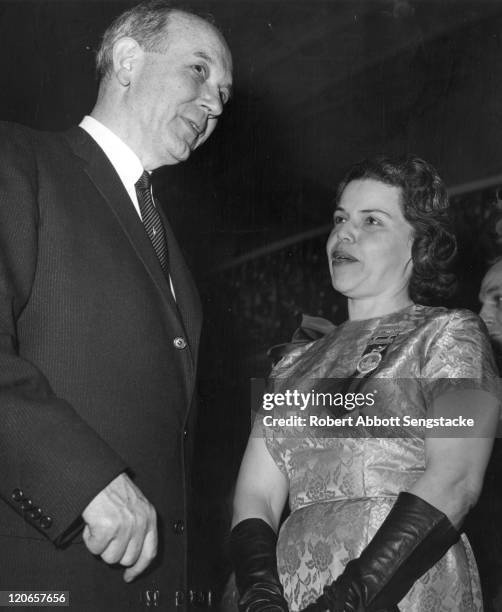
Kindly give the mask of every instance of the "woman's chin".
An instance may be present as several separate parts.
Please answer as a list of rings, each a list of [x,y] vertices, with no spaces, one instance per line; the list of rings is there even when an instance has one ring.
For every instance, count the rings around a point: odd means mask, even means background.
[[[332,282],[332,286],[335,291],[341,294],[345,297],[347,298],[350,296],[346,293],[347,289],[342,286],[344,285]]]
[[[354,282],[347,278],[343,278],[339,275],[335,275],[331,274],[331,281],[333,289],[347,297],[348,297],[347,292],[351,293],[351,288],[354,289]]]

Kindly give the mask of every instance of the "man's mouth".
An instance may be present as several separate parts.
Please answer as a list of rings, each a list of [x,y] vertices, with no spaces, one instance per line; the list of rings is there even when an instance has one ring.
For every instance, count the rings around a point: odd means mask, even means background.
[[[359,260],[348,253],[340,250],[336,250],[331,253],[331,260],[334,265],[353,263]]]
[[[194,132],[197,137],[203,132],[203,127],[191,120],[187,119],[184,119]]]

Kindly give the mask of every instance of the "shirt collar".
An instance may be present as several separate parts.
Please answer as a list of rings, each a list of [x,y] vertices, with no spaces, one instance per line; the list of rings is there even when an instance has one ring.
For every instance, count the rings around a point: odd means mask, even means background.
[[[143,173],[144,169],[139,158],[130,147],[126,144],[113,132],[99,121],[90,116],[85,116],[79,125],[83,129],[92,137],[103,150],[111,162],[127,190],[134,190],[134,185]]]

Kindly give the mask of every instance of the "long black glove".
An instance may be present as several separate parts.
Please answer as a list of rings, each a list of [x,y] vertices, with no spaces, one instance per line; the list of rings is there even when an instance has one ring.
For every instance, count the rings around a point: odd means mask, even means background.
[[[371,541],[358,558],[349,562],[344,571],[335,582],[324,588],[323,595],[319,597],[315,603],[304,609],[309,612],[319,612],[326,610],[333,612],[377,612],[398,611],[397,605],[411,588],[416,580],[435,564],[459,538],[459,534],[445,514],[419,497],[407,492],[401,492],[389,514]]]
[[[251,518],[238,523],[230,533],[230,555],[235,571],[236,584],[240,597],[238,604],[239,612],[288,612],[287,603],[283,596],[283,590],[278,576],[276,556],[276,548],[277,536],[271,527],[262,519]]]

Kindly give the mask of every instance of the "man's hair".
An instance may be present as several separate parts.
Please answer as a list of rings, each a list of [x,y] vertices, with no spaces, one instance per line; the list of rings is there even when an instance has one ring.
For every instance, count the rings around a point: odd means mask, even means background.
[[[200,17],[214,26],[214,20],[210,14],[200,14],[180,6],[176,6],[165,0],[146,0],[121,14],[112,22],[103,35],[100,47],[96,54],[96,73],[101,80],[110,73],[113,61],[112,57],[113,47],[116,41],[122,37],[131,37],[146,51],[163,51],[166,47],[166,32],[172,12],[179,12]]]
[[[380,156],[364,160],[351,168],[338,186],[336,201],[337,205],[349,182],[360,179],[372,179],[401,189],[400,203],[404,217],[413,228],[412,262],[413,268],[409,286],[409,293],[412,300],[425,305],[433,305],[452,295],[456,286],[455,276],[452,272],[452,267],[457,251],[456,239],[453,231],[449,210],[449,201],[444,184],[434,167],[418,157],[408,156],[393,158]]]

